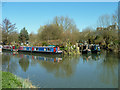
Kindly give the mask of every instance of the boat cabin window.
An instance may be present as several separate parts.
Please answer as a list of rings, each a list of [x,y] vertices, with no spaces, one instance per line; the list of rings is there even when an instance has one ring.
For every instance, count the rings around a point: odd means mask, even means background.
[[[38,48],[35,49],[38,50]]]
[[[50,48],[48,48],[47,51],[50,51]]]
[[[44,48],[44,51],[46,51],[46,48]]]

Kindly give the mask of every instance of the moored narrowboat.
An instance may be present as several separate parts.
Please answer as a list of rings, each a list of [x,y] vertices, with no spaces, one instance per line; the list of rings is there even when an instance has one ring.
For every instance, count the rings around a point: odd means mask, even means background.
[[[10,51],[17,52],[18,51],[17,46],[5,45],[2,47],[3,52],[5,50],[6,51]]]
[[[3,52],[4,50],[7,51],[12,51],[12,46],[10,45],[4,45],[2,48]]]
[[[89,45],[83,45],[82,55],[83,54],[87,54],[91,53],[91,51]]]
[[[100,46],[98,45],[93,45],[91,48],[91,52],[94,53],[99,53],[100,51]]]
[[[16,52],[18,51],[17,46],[12,46],[12,47],[11,51]]]
[[[42,47],[36,46],[32,47],[28,46],[23,46],[19,47],[18,51],[28,52],[39,53],[44,53],[57,54],[61,54],[63,52],[59,50],[59,47],[54,47],[50,46]]]
[[[18,49],[18,51],[27,52],[31,52],[32,51],[32,47],[28,46],[20,46]]]

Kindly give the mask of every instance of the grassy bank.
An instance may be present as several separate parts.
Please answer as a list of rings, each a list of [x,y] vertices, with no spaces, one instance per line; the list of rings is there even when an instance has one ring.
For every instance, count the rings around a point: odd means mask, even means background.
[[[0,72],[2,72],[2,88],[36,88],[36,87],[32,85],[30,81],[26,79],[22,79],[16,76],[9,72],[5,72],[1,71]]]

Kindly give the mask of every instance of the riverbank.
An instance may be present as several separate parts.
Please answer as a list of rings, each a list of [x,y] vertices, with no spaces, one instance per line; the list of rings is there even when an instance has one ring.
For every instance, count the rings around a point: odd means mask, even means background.
[[[20,78],[21,77],[16,77],[18,76],[11,74],[13,73],[7,72],[0,71],[0,74],[2,72],[2,88],[36,88],[36,87],[32,85],[32,84],[29,80]]]

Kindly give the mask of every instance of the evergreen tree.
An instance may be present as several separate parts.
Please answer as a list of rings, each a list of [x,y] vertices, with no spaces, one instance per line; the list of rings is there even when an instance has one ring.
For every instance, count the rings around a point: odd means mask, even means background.
[[[25,26],[21,31],[19,35],[19,41],[23,43],[25,43],[28,39],[29,41],[29,36],[27,30],[26,31]]]

